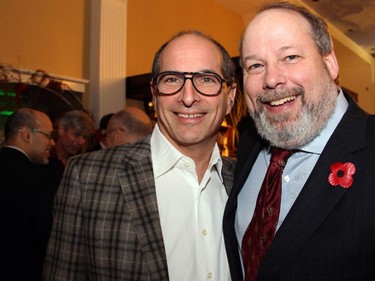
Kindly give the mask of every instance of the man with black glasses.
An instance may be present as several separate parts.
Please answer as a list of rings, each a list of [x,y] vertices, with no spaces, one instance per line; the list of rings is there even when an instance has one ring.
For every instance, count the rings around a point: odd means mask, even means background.
[[[5,145],[0,151],[0,244],[0,270],[4,280],[41,280],[42,276],[43,257],[45,252],[52,223],[52,203],[56,185],[43,170],[42,165],[49,163],[50,150],[55,144],[51,136],[53,128],[49,117],[42,112],[26,108],[21,108],[8,117],[4,127]]]
[[[216,141],[221,123],[232,107],[236,93],[235,68],[229,55],[221,45],[211,38],[197,31],[192,31],[179,34],[163,45],[155,55],[152,72],[151,90],[158,121],[151,135],[140,142],[125,146],[119,146],[82,155],[72,159],[62,180],[56,199],[56,216],[45,262],[45,280],[174,280],[178,281],[205,280],[230,280],[229,270],[222,234],[222,215],[233,177],[234,161],[221,157]]]

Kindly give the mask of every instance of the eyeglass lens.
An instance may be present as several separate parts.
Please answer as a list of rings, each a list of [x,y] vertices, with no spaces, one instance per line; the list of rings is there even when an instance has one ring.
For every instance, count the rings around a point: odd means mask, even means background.
[[[45,136],[49,139],[53,138],[52,137],[52,133],[48,133],[38,129],[32,129],[32,131],[39,133]]]
[[[212,73],[191,73],[186,74],[191,76],[187,77],[185,73],[171,72],[167,72],[165,73],[160,73],[156,81],[158,91],[162,94],[172,94],[176,93],[181,90],[185,83],[187,79],[191,80],[195,89],[200,93],[204,95],[216,95],[221,91],[222,80],[220,76],[216,74]]]

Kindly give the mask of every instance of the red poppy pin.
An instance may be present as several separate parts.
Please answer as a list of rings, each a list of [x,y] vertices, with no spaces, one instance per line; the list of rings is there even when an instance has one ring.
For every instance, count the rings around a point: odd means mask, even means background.
[[[356,168],[354,164],[350,162],[343,163],[339,162],[337,162],[332,164],[330,168],[331,172],[328,178],[329,183],[334,186],[338,186],[339,185],[343,188],[348,188],[352,185],[353,181],[353,177],[352,177],[355,173],[356,172]]]

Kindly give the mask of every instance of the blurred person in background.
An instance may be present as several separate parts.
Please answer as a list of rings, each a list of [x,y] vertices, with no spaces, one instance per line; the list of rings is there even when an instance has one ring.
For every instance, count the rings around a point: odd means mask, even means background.
[[[149,117],[145,112],[140,109],[136,107],[127,107],[118,112],[109,120],[108,127],[106,133],[106,141],[108,147],[118,145],[137,142],[152,132],[152,123]]]
[[[100,119],[99,124],[99,128],[96,129],[95,134],[91,135],[91,138],[88,139],[87,152],[89,152],[99,150],[107,147],[106,133],[107,131],[108,123],[110,119],[114,114],[115,113],[108,113],[110,114],[103,115]]]
[[[86,152],[86,147],[88,139],[95,133],[95,125],[93,119],[88,114],[83,111],[77,110],[72,110],[64,113],[58,121],[56,135],[57,133],[56,145],[54,149],[51,153],[50,166],[51,171],[61,178],[63,174],[66,165],[70,157],[81,153]]]
[[[3,280],[14,280],[18,281],[29,280],[41,280],[43,260],[52,223],[52,205],[56,184],[44,170],[44,165],[48,164],[51,149],[56,145],[52,137],[53,127],[50,119],[45,113],[27,108],[20,108],[7,118],[4,128],[5,145],[0,151],[0,246],[0,267]]]
[[[114,113],[110,113],[105,115],[100,119],[99,126],[99,133],[98,131],[99,139],[99,147],[101,148],[99,149],[108,147],[107,140],[107,134],[108,124]]]

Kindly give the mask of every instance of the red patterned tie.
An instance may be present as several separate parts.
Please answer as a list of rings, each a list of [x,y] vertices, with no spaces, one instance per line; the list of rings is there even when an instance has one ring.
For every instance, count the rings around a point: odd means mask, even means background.
[[[270,163],[257,199],[256,205],[253,217],[246,231],[242,241],[242,252],[245,271],[245,281],[255,281],[259,267],[263,257],[270,246],[275,233],[280,211],[282,177],[282,173],[288,159],[292,155],[292,151],[273,148]]]

